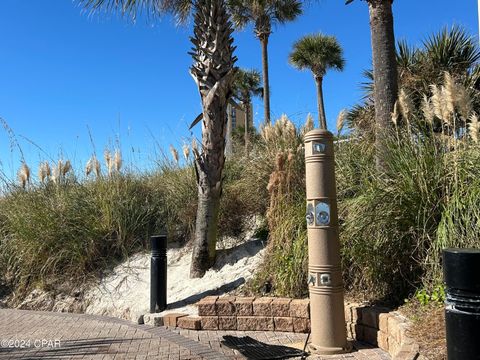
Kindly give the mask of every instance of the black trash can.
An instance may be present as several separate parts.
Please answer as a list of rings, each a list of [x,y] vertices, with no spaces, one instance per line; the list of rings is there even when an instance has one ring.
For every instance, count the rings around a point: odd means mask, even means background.
[[[448,360],[480,360],[480,249],[444,249],[443,256],[444,277],[447,288],[446,294],[445,311],[447,347]]]

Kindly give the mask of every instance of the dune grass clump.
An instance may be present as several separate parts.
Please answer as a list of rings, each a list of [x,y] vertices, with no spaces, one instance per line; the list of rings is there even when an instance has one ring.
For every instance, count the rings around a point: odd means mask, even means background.
[[[445,72],[443,85],[431,86],[432,94],[423,96],[422,105],[417,108],[408,101],[408,95],[402,90],[393,115],[394,131],[390,137],[384,160],[387,166],[385,173],[379,174],[374,170],[368,138],[358,138],[347,145],[339,146],[337,157],[337,172],[339,180],[339,204],[341,220],[341,238],[343,242],[344,277],[349,288],[367,296],[399,303],[415,294],[431,294],[442,284],[441,253],[445,247],[477,248],[480,229],[479,172],[480,149],[477,142],[478,130],[472,93]]]
[[[251,155],[252,159],[248,164],[248,173],[255,177],[253,182],[262,188],[260,190],[266,200],[266,217],[268,229],[268,240],[265,259],[255,278],[249,286],[249,290],[254,293],[271,292],[276,295],[283,296],[303,297],[306,293],[306,278],[307,258],[305,212],[305,185],[303,139],[303,134],[313,128],[313,119],[309,117],[304,127],[298,129],[286,116],[282,116],[274,125],[267,125],[260,131],[261,138],[255,145]]]
[[[147,241],[148,236],[159,228],[159,202],[142,178],[127,174],[108,178],[99,178],[93,181],[81,183],[71,178],[63,179],[61,183],[56,183],[61,178],[33,185],[27,192],[22,188],[12,189],[0,199],[0,228],[2,239],[0,243],[0,265],[5,276],[19,294],[23,291],[35,287],[47,288],[60,284],[68,288],[76,286],[120,259],[141,249]]]

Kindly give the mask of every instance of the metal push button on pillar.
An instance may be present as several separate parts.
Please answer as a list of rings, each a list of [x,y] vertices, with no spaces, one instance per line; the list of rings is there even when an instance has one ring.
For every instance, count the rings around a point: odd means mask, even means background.
[[[316,129],[307,133],[305,139],[306,186],[307,204],[306,220],[308,231],[309,272],[308,281],[310,297],[311,319],[311,341],[309,348],[311,352],[319,354],[335,354],[347,352],[351,349],[350,345],[347,341],[344,311],[343,286],[340,262],[340,249],[338,233],[338,216],[337,211],[333,143],[333,135],[325,130]]]
[[[155,235],[150,238],[151,242],[151,267],[150,290],[150,313],[160,312],[166,309],[167,305],[167,258],[166,254],[167,246],[167,235]]]

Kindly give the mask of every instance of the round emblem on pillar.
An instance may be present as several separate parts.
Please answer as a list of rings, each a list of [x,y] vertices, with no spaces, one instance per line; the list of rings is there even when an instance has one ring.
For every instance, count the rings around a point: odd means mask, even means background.
[[[320,202],[316,204],[316,221],[317,225],[321,226],[325,226],[329,224],[330,220],[330,208],[328,204],[324,202]]]

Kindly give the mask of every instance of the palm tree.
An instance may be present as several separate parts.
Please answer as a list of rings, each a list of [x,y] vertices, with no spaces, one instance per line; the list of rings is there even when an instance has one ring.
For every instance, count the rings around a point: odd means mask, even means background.
[[[385,167],[383,160],[383,155],[386,151],[385,138],[392,126],[391,117],[397,97],[398,92],[397,73],[397,65],[395,55],[395,44],[392,7],[393,0],[367,0],[369,9],[374,81],[375,127],[376,165],[378,170],[383,171]],[[346,0],[347,5],[355,0]]]
[[[248,135],[249,127],[250,119],[253,125],[253,117],[250,111],[252,95],[261,97],[263,93],[263,89],[260,87],[261,81],[261,75],[256,69],[247,70],[239,69],[236,74],[233,86],[234,92],[234,97],[240,101],[243,105],[245,113],[245,127],[244,131],[245,145],[245,150],[248,155]]]
[[[455,26],[450,29],[445,28],[423,39],[421,47],[412,46],[404,41],[398,42],[396,55],[399,87],[405,90],[409,95],[419,115],[421,114],[422,101],[424,94],[431,96],[431,85],[442,85],[447,71],[457,82],[461,83],[471,91],[474,109],[480,108],[480,68],[478,64],[480,57],[480,48],[476,40],[460,27]],[[374,92],[373,73],[370,69],[364,72],[365,80],[362,84],[365,102],[354,107],[347,118],[349,123],[349,127],[360,131],[362,135],[371,134],[375,131],[374,120]],[[429,128],[425,130],[441,131],[441,127]]]
[[[332,69],[342,71],[344,67],[345,62],[342,49],[335,37],[321,34],[314,34],[305,36],[293,44],[293,50],[289,56],[289,60],[292,65],[300,70],[307,69],[312,71],[316,83],[317,91],[319,122],[321,129],[327,129],[322,86],[324,77],[328,69]]]
[[[227,112],[227,104],[232,94],[232,86],[236,69],[232,34],[233,28],[229,18],[224,0],[196,0],[192,3],[184,0],[79,0],[82,5],[93,10],[103,9],[120,11],[122,14],[129,13],[133,15],[142,10],[151,15],[162,15],[169,13],[176,15],[181,20],[186,20],[193,5],[194,17],[194,34],[191,38],[193,45],[191,55],[194,61],[190,71],[198,87],[202,103],[203,113],[196,120],[201,119],[203,123],[202,130],[202,150],[194,150],[198,190],[198,202],[195,235],[190,277],[202,277],[215,260],[219,208],[222,189],[222,175],[225,159],[224,153]]]
[[[272,26],[276,23],[283,24],[288,21],[292,21],[302,13],[301,2],[297,0],[228,0],[228,5],[231,12],[233,21],[236,27],[240,29],[251,23],[254,25],[254,34],[260,41],[262,49],[262,65],[263,87],[264,109],[264,120],[266,124],[270,124],[270,95],[268,67],[268,43],[269,37],[272,31]]]

